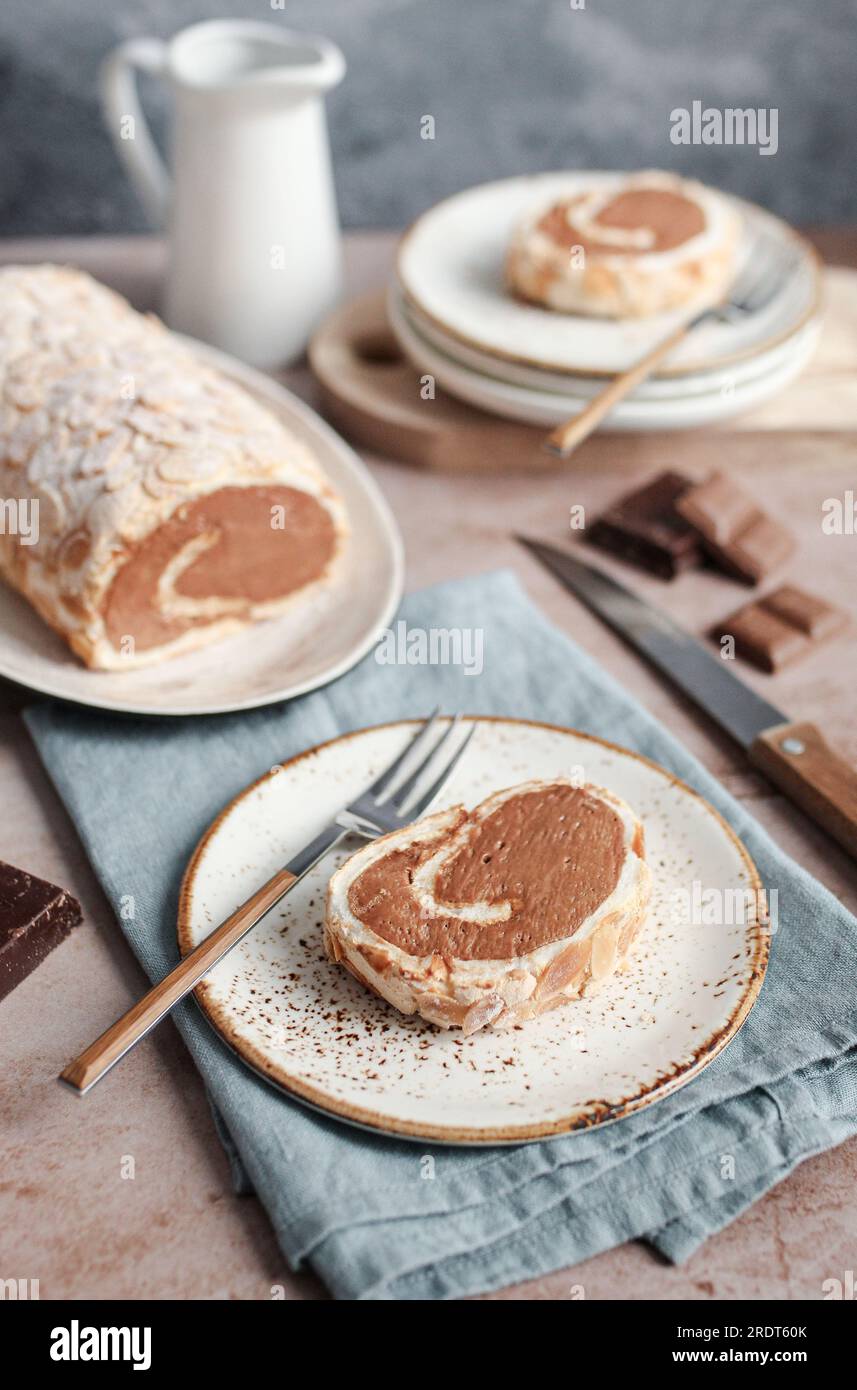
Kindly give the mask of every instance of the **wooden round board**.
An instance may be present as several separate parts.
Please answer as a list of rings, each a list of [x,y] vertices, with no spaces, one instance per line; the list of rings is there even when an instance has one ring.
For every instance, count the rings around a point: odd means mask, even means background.
[[[410,1138],[458,1144],[494,1144],[535,1140],[607,1123],[653,1103],[699,1073],[734,1036],[760,992],[771,936],[759,917],[759,880],[755,867],[731,828],[701,796],[644,757],[574,731],[528,721],[478,718],[476,734],[437,805],[474,804],[500,788],[581,768],[583,777],[622,795],[642,818],[655,883],[650,910],[625,971],[610,977],[599,991],[512,1030],[483,1030],[467,1038],[397,1012],[324,957],[321,929],[328,877],[354,846],[330,854],[213,969],[195,992],[213,1027],[247,1064],[277,1088],[342,1120]],[[180,894],[178,939],[185,955],[371,781],[413,735],[413,723],[399,722],[343,736],[291,759],[239,794],[206,832],[188,866]],[[694,911],[694,885],[749,897],[749,911],[723,913],[719,926]]]
[[[668,402],[624,403],[605,429],[586,441],[570,460],[562,460],[544,448],[545,430],[583,407],[584,399],[540,393],[534,407],[531,392],[472,373],[424,345],[416,355],[426,374],[407,357],[410,350],[402,321],[396,320],[401,346],[390,323],[390,311],[397,312],[383,292],[375,292],[345,304],[325,320],[310,343],[309,360],[322,391],[322,405],[327,416],[351,442],[378,455],[432,470],[471,473],[548,473],[585,464],[602,436],[620,431],[623,450],[636,432],[662,432],[673,452],[703,424],[726,422],[731,415],[743,413],[783,385],[772,370],[756,381]],[[815,336],[803,343],[802,354],[781,366],[785,381],[799,371],[815,343]],[[495,401],[491,409],[482,409],[483,396]],[[517,393],[527,398],[524,405],[510,398]],[[463,377],[473,378],[466,390],[462,385]]]
[[[431,469],[466,472],[554,472],[563,465],[543,448],[544,430],[502,419],[462,402],[438,387],[430,402],[422,398],[419,372],[406,360],[389,327],[383,290],[351,301],[328,317],[313,337],[308,358],[322,389],[325,414],[350,441],[385,457]]]

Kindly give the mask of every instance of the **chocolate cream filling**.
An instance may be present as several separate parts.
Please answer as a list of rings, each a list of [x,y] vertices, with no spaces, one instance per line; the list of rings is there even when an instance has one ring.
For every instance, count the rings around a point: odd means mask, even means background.
[[[465,816],[463,825],[472,820],[463,847],[441,866],[432,885],[435,904],[449,913],[424,910],[414,893],[413,878],[418,868],[440,851],[437,841],[396,849],[364,870],[350,886],[348,898],[351,914],[389,943],[418,958],[432,954],[459,959],[511,959],[573,934],[616,888],[626,854],[623,819],[606,803],[583,788],[560,784],[510,797],[480,823]],[[492,908],[506,903],[512,908],[505,921],[478,922],[451,915],[454,909],[480,903]]]
[[[124,638],[131,636],[138,651],[169,643],[190,628],[232,616],[246,616],[251,606],[280,600],[320,577],[332,558],[336,544],[335,526],[327,509],[311,494],[286,486],[225,487],[186,504],[137,546],[116,576],[108,592],[103,611],[108,638],[117,648]]]
[[[706,221],[702,208],[685,196],[669,190],[651,188],[627,190],[618,194],[605,205],[589,225],[630,232],[649,231],[652,239],[644,249],[645,254],[670,251],[705,231]],[[538,223],[538,230],[563,249],[580,246],[585,254],[641,255],[641,247],[631,242],[601,241],[574,225],[574,208],[586,200],[579,196],[552,207]]]

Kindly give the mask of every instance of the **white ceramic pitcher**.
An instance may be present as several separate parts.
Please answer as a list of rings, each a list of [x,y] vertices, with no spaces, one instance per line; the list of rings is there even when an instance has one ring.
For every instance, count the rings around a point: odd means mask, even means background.
[[[329,41],[258,22],[214,21],[190,26],[167,43],[144,38],[125,41],[107,58],[102,69],[102,97],[108,129],[154,226],[169,229],[170,257],[163,309],[167,324],[266,369],[299,356],[316,324],[337,299],[341,286],[341,247],[323,97],[344,76],[343,54]],[[137,98],[135,68],[165,77],[173,94],[171,177],[159,156]]]

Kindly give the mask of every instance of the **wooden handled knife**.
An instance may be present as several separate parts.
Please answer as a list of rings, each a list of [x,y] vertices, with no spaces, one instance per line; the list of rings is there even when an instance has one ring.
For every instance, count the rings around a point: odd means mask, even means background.
[[[520,536],[516,538],[573,593],[662,672],[746,750],[749,761],[857,859],[857,771],[830,747],[819,728],[810,722],[794,722],[734,676],[725,662],[705,649],[664,614],[623,587],[609,575],[550,545]]]

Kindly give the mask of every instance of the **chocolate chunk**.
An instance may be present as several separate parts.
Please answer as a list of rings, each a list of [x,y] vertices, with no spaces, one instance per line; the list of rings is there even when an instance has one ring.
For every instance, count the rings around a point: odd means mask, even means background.
[[[586,535],[592,543],[638,565],[661,578],[671,579],[684,570],[698,566],[702,559],[701,545],[695,530],[677,511],[676,502],[691,486],[691,480],[675,472],[668,471],[655,477],[642,487],[622,497],[596,521]]]
[[[714,630],[711,635],[717,640],[726,634],[734,637],[736,653],[768,672],[773,672],[807,655],[816,645],[841,632],[849,623],[848,615],[824,601],[793,586],[785,585],[767,595],[740,608]]]
[[[805,636],[761,605],[753,603],[733,614],[723,626],[725,632],[734,637],[736,653],[761,669],[772,672],[798,659],[807,646]]]
[[[676,502],[677,510],[698,532],[705,550],[722,570],[745,583],[756,584],[790,556],[795,546],[794,537],[786,527],[766,514],[728,475],[717,472],[705,481],[689,488]]]
[[[70,932],[83,918],[76,900],[64,890],[0,860],[0,1001],[27,977],[36,967]]]
[[[844,612],[823,600],[791,585],[784,585],[766,596],[762,601],[769,610],[801,632],[816,640],[820,640],[840,632],[848,623],[848,617]]]

